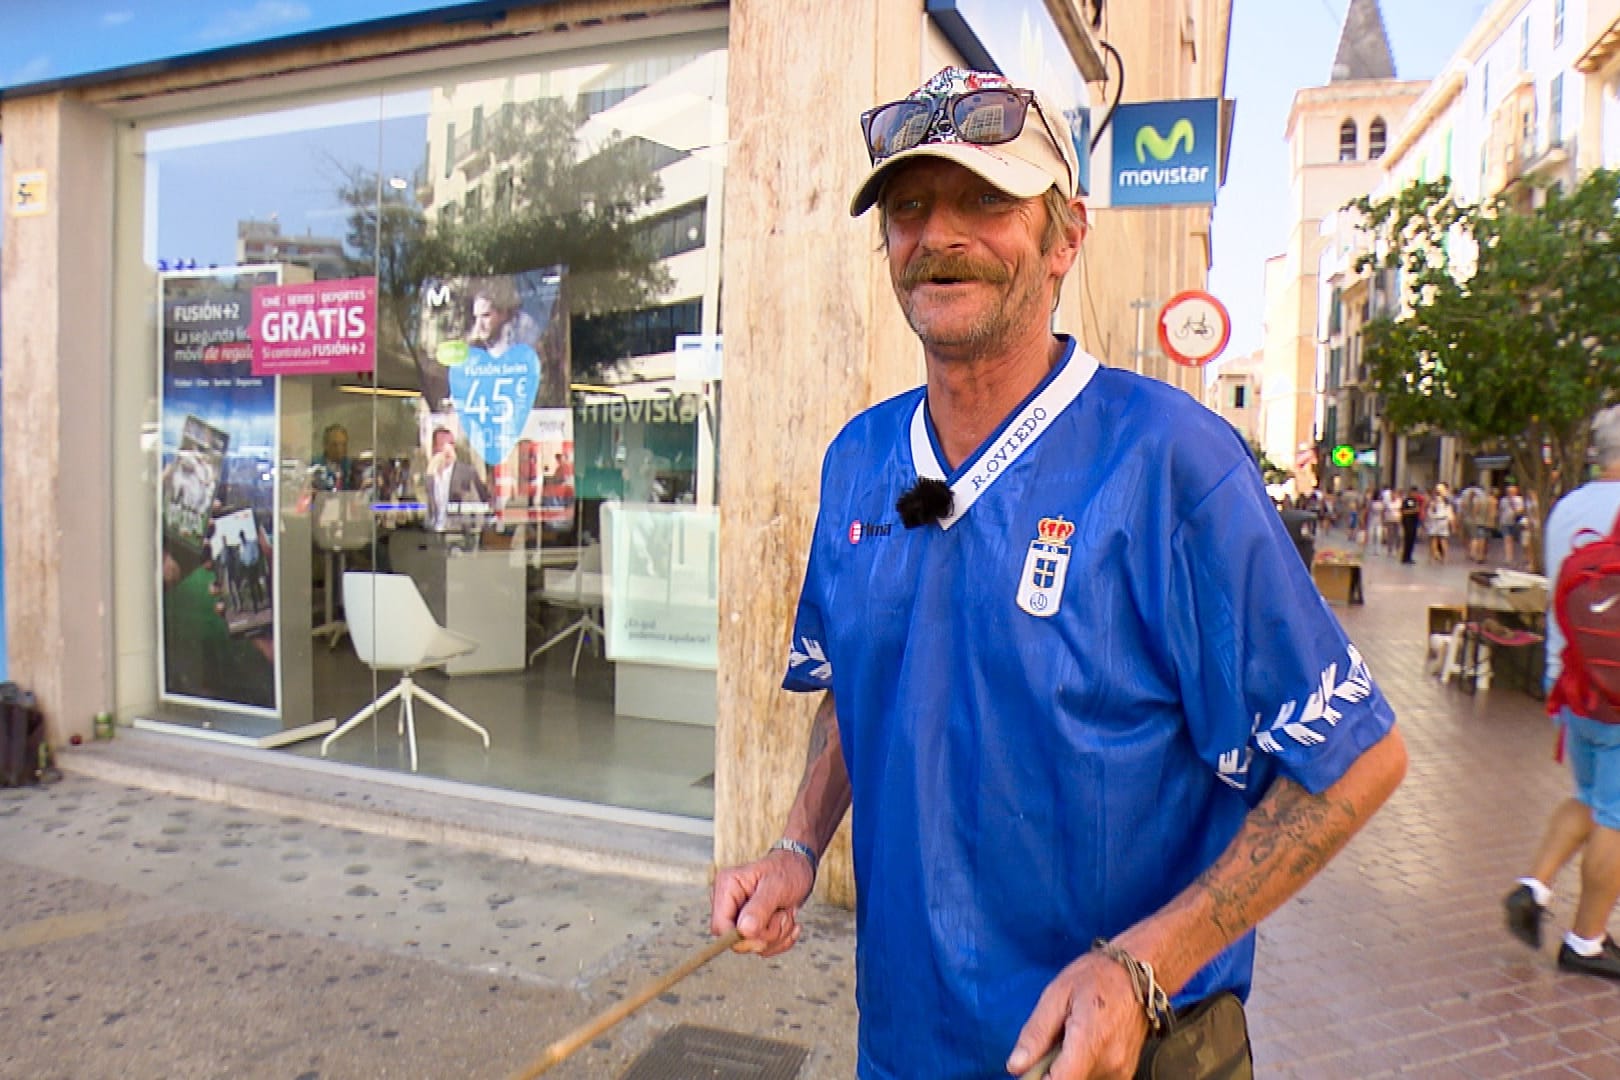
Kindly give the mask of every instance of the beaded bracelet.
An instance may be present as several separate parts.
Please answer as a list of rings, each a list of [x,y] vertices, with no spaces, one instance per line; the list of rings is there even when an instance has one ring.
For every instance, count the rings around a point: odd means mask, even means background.
[[[1092,951],[1099,952],[1123,966],[1130,977],[1135,995],[1144,1008],[1151,1033],[1157,1034],[1172,1027],[1174,1016],[1167,993],[1157,984],[1152,966],[1139,960],[1123,949],[1102,938],[1093,941]]]
[[[784,837],[776,841],[770,846],[769,851],[787,851],[802,856],[809,864],[812,874],[813,882],[818,874],[819,859],[816,853],[807,845],[799,841]]]

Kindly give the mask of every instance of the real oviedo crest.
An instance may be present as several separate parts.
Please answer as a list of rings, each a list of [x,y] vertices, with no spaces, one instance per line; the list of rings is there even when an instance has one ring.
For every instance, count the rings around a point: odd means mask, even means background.
[[[1016,599],[1018,606],[1031,615],[1042,618],[1054,616],[1059,610],[1071,549],[1068,542],[1075,530],[1075,524],[1060,518],[1042,518],[1038,525],[1038,538],[1031,542],[1024,563]]]

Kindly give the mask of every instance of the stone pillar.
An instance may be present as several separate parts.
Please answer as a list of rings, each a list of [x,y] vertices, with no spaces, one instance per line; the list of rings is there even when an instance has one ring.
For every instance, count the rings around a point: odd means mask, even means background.
[[[826,445],[845,420],[866,406],[921,382],[921,348],[904,324],[890,287],[873,219],[850,219],[847,203],[869,164],[859,138],[858,115],[875,102],[901,97],[919,82],[924,20],[920,1],[846,0],[833,18],[818,0],[734,0],[730,9],[728,178],[724,225],[726,399],[721,442],[721,558],[715,847],[721,865],[756,856],[778,835],[803,771],[806,734],[817,702],[779,689],[817,504],[820,463]],[[846,831],[823,860],[822,895],[849,904],[853,894]]]
[[[6,611],[10,677],[36,693],[47,716],[49,739],[58,744],[72,734],[91,736],[95,712],[111,706],[111,534],[110,521],[111,274],[114,126],[105,116],[59,93],[6,101],[4,173],[7,225],[0,281],[4,283],[4,381],[0,412],[3,429]],[[15,216],[11,195],[18,172],[44,172],[46,211],[36,216]]]

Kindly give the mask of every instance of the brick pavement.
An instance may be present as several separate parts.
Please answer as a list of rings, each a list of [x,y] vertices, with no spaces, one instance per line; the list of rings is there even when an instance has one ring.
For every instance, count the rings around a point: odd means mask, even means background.
[[[1552,736],[1538,701],[1500,685],[1475,696],[1424,674],[1428,604],[1464,602],[1469,565],[1455,552],[1449,566],[1403,566],[1380,554],[1366,559],[1366,605],[1335,608],[1393,704],[1411,756],[1407,779],[1383,810],[1319,878],[1262,926],[1251,1014],[1258,1076],[1291,1080],[1417,1076],[1428,1078],[1620,1078],[1620,984],[1558,973],[1552,960],[1574,908],[1579,860],[1558,879],[1549,932],[1539,955],[1510,937],[1503,928],[1500,900],[1529,859],[1548,812],[1569,791],[1566,767],[1551,760]]]
[[[1530,856],[1547,814],[1568,789],[1566,771],[1550,759],[1551,734],[1537,701],[1501,685],[1474,696],[1423,674],[1429,604],[1463,602],[1469,564],[1400,566],[1379,554],[1367,559],[1366,605],[1336,609],[1397,711],[1412,758],[1407,779],[1386,807],[1318,879],[1264,923],[1250,1018],[1261,1080],[1332,1080],[1379,1077],[1579,1077],[1620,1079],[1620,985],[1556,972],[1552,954],[1573,910],[1574,870],[1557,882],[1552,934],[1538,955],[1503,930],[1499,901]],[[613,1076],[660,1031],[677,1022],[693,1022],[802,1043],[813,1048],[801,1080],[831,1080],[852,1075],[852,920],[847,913],[815,904],[805,945],[777,961],[724,958],[599,1041],[558,1073],[583,1079]],[[702,920],[702,890],[690,887],[660,926],[615,926],[618,962],[595,965],[573,982],[504,982],[502,995],[542,995],[552,1004],[532,1014],[521,1031],[482,1018],[491,1076],[527,1061],[542,1044],[652,972],[668,970],[690,945]],[[626,888],[613,876],[585,874],[573,889],[537,892],[553,909],[529,922],[556,928],[602,913],[603,891]],[[76,771],[141,750],[140,739],[122,739],[63,757]],[[381,842],[344,835],[338,839],[331,887],[350,898],[347,844]],[[150,882],[149,860],[175,859],[160,846],[124,855],[131,872]],[[353,944],[390,950],[389,941],[363,937]],[[170,813],[145,824],[168,835]],[[189,754],[175,757],[170,768],[197,767]],[[440,862],[463,858],[447,847],[432,854]],[[347,776],[330,782],[349,792],[360,782]],[[254,888],[302,888],[267,880]],[[378,888],[377,904],[386,904],[394,892]],[[190,1061],[215,1062],[205,1048]],[[321,1075],[347,1075],[336,1066]]]

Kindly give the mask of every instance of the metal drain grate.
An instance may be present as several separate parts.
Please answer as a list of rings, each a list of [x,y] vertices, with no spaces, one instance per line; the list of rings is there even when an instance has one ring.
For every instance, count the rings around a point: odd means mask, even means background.
[[[808,1054],[807,1049],[798,1045],[721,1030],[690,1025],[679,1025],[663,1034],[634,1061],[621,1080],[795,1080]]]

